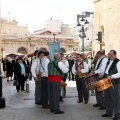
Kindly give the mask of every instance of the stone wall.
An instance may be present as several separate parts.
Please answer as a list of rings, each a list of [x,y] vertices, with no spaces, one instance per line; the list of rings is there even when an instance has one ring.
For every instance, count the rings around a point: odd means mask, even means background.
[[[105,43],[105,52],[106,54],[112,49],[116,50],[118,54],[118,58],[120,58],[120,39],[119,41],[120,37],[120,20],[119,22],[120,16],[120,11],[119,13],[120,7],[120,0],[94,0],[94,32],[102,31],[102,28],[104,28],[103,35],[103,40]],[[96,53],[97,49],[98,51],[97,46],[99,46],[99,44],[94,40],[93,45],[93,49]],[[95,35],[94,33],[94,37],[95,39]]]

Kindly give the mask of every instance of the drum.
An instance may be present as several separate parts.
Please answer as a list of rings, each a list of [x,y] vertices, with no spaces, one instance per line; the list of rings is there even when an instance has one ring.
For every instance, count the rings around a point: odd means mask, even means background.
[[[88,90],[95,90],[96,88],[95,83],[98,82],[99,78],[99,75],[97,74],[93,74],[95,75],[90,75],[85,78],[85,80],[86,86]]]
[[[112,86],[111,80],[110,82],[107,78],[104,78],[100,80],[101,81],[96,82],[96,87],[98,92],[101,92],[107,89]]]

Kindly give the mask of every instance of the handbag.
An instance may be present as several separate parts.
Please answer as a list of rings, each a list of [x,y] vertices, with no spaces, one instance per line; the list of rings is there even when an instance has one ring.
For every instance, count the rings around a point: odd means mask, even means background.
[[[18,86],[19,84],[17,77],[18,76],[14,76],[13,85],[14,86]]]

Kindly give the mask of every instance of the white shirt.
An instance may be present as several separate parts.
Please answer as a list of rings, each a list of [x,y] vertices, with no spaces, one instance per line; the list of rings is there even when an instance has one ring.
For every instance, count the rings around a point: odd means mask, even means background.
[[[84,69],[81,69],[81,73],[87,73],[89,69],[88,66],[89,65],[85,62],[83,62],[84,66]],[[77,72],[75,67],[75,63],[72,68],[72,72],[75,76],[76,75],[76,71]],[[80,62],[77,63],[80,64]]]
[[[40,73],[40,61],[37,57],[32,63],[31,70],[32,76],[35,77],[36,77],[36,72]]]
[[[58,66],[62,71],[63,73],[67,73],[69,70],[61,61],[59,63],[58,61]]]
[[[66,67],[69,68],[69,65],[68,60],[64,59],[64,64],[63,61],[61,61],[64,65],[65,64]]]
[[[40,63],[41,68],[40,66],[41,77],[44,76],[48,77],[48,64],[50,61],[47,57],[43,57],[43,58]],[[42,65],[41,66],[41,64],[42,64]]]
[[[103,58],[103,55],[101,58],[99,58],[95,67],[95,73],[98,74],[104,74],[105,69],[108,59],[107,58]],[[96,70],[97,67],[99,63],[102,58],[104,59],[102,61],[98,69]]]
[[[91,68],[91,61],[92,60],[88,59],[88,65],[89,71]]]
[[[117,67],[118,73],[112,75],[112,78],[115,79],[120,78],[120,60],[117,64]],[[108,72],[110,68],[111,64],[112,66],[113,60],[110,60],[110,62],[105,72],[107,75],[108,73]]]

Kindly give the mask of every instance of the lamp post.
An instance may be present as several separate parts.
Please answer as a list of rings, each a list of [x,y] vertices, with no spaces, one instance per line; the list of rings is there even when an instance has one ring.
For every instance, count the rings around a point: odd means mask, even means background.
[[[2,79],[1,66],[1,37],[2,39],[1,34],[1,0],[0,1],[0,108],[4,108],[5,106],[5,100],[2,96]]]
[[[81,21],[80,19],[77,25],[79,34],[79,36],[82,40],[82,52],[84,52],[84,38],[86,38],[85,30],[86,31],[87,31],[87,27],[89,26],[86,26],[90,23],[86,20],[84,20],[86,19],[82,17]]]
[[[55,44],[55,35],[57,34],[53,33],[54,41]]]

